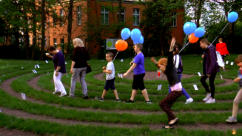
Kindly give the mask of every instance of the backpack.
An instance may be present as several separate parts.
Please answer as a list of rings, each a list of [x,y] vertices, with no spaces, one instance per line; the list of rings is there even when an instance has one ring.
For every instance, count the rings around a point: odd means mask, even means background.
[[[216,50],[217,61],[218,65],[223,68],[224,68],[225,64],[220,53],[217,51]]]

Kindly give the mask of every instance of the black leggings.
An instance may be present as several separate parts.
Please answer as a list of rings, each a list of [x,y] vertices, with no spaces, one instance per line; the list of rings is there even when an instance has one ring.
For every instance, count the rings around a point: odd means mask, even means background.
[[[207,93],[211,93],[211,97],[214,98],[215,90],[215,86],[214,81],[216,76],[216,72],[215,74],[211,74],[210,77],[206,76],[208,75],[204,75],[200,78],[202,79],[200,80]],[[209,87],[208,84],[206,83],[206,79],[209,78],[209,83]],[[210,90],[209,88],[210,85]]]

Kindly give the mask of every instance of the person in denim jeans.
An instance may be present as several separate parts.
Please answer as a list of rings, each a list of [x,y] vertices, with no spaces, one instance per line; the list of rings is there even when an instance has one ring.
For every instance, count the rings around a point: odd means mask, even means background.
[[[74,97],[75,93],[75,90],[76,82],[79,78],[82,87],[83,97],[84,99],[88,99],[88,94],[87,85],[85,79],[87,67],[87,61],[89,58],[88,52],[84,46],[83,41],[79,38],[75,38],[73,41],[74,48],[71,59],[72,59],[72,62],[70,72],[72,74],[71,81],[71,86],[69,95],[70,97]]]

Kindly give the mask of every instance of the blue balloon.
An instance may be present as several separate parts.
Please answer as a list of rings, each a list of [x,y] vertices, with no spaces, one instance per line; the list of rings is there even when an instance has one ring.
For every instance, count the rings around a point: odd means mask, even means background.
[[[144,42],[144,37],[142,35],[139,40],[139,44],[143,44]]]
[[[141,36],[141,31],[138,29],[136,28],[132,30],[131,33],[131,38],[133,41],[133,42],[137,44],[138,43],[139,43],[140,38],[142,35]]]
[[[197,27],[195,23],[191,22],[187,22],[183,25],[183,29],[184,33],[188,35],[194,32]]]
[[[124,28],[123,30],[122,28],[121,35],[121,36],[123,40],[127,40],[129,38],[131,33],[129,28]]]
[[[201,38],[205,33],[205,31],[203,27],[200,27],[196,29],[195,32],[194,32],[196,37]]]
[[[230,12],[228,15],[228,21],[231,23],[235,22],[238,18],[238,13],[233,11],[234,12]]]

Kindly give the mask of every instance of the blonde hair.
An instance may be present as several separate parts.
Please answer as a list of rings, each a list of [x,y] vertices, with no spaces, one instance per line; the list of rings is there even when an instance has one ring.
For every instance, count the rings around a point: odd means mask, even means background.
[[[167,63],[167,60],[168,62],[167,58],[160,58],[158,62],[159,65],[165,65],[166,67]]]
[[[242,62],[242,54],[238,55],[238,56],[235,60],[236,65],[237,64],[241,62]]]
[[[85,47],[83,42],[80,38],[77,38],[73,39],[73,44],[74,48],[79,47]]]

